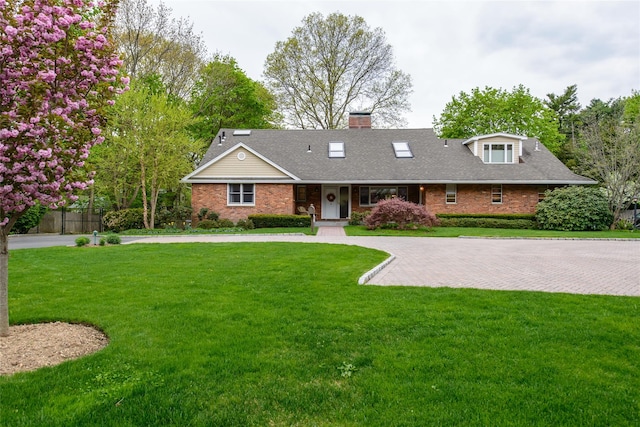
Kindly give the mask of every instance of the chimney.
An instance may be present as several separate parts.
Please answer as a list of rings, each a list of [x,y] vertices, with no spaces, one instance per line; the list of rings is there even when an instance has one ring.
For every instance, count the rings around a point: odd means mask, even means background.
[[[371,112],[349,112],[349,129],[371,129]]]

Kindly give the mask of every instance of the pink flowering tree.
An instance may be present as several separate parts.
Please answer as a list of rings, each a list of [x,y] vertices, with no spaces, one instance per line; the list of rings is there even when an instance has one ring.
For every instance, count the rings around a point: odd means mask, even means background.
[[[0,336],[8,336],[8,234],[15,222],[36,202],[53,209],[75,199],[74,192],[90,186],[92,177],[83,167],[92,146],[102,142],[101,129],[104,124],[104,110],[125,87],[128,80],[117,77],[121,62],[109,37],[118,1],[64,0],[0,0]]]

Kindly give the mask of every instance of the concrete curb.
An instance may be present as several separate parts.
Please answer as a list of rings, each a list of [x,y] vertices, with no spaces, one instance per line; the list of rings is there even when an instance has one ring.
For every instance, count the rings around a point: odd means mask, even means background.
[[[366,284],[370,280],[377,274],[394,260],[396,259],[396,255],[390,254],[390,256],[384,261],[372,269],[367,272],[359,278],[358,283],[360,285]]]

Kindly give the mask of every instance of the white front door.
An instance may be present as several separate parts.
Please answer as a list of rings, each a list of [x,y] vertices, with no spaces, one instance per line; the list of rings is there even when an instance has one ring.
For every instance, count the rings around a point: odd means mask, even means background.
[[[339,187],[335,186],[324,186],[323,189],[322,215],[322,219],[340,219],[340,198]]]

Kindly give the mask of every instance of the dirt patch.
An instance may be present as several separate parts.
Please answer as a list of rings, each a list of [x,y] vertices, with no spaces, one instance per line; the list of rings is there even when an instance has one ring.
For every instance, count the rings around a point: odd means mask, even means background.
[[[9,326],[9,337],[0,337],[0,375],[10,375],[18,372],[31,371],[47,366],[53,366],[68,360],[75,359],[98,351],[108,345],[108,338],[100,331],[92,327],[84,325],[59,322]]]

